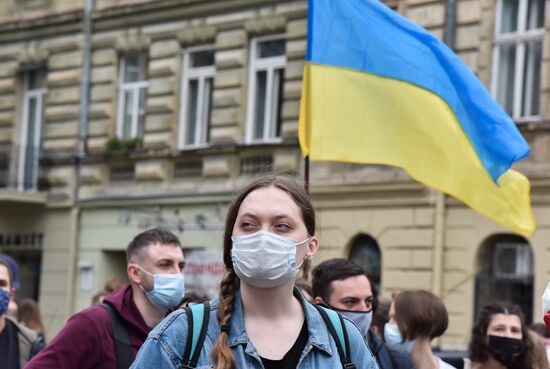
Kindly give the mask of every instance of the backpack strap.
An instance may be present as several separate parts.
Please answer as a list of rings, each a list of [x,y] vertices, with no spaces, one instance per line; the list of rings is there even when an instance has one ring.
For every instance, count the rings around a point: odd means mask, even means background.
[[[37,338],[32,342],[29,357],[29,361],[45,347],[45,341],[43,336],[41,335],[37,335]]]
[[[356,369],[355,364],[351,361],[349,343],[347,332],[343,318],[336,312],[330,309],[317,305],[313,305],[316,307],[324,321],[336,344],[341,363],[344,369]]]
[[[187,318],[188,328],[186,344],[183,355],[181,368],[196,368],[206,335],[210,316],[210,306],[209,302],[203,302],[205,303],[191,305],[184,308]]]
[[[127,329],[122,320],[118,312],[108,303],[102,303],[101,305],[108,313],[111,321],[113,338],[115,350],[116,365],[117,369],[128,369],[131,365],[133,361],[132,352],[132,348]]]

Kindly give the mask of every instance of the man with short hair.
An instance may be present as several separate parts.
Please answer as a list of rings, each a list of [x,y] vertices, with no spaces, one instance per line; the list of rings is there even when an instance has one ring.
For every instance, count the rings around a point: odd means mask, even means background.
[[[37,333],[19,324],[10,318],[6,316],[9,304],[13,299],[15,289],[13,286],[13,280],[10,268],[6,260],[0,257],[0,355],[1,367],[5,369],[21,369],[33,355],[35,355],[44,345],[42,339],[38,337]]]
[[[373,312],[377,306],[377,299],[373,291],[373,287],[368,279],[366,272],[362,267],[346,259],[330,259],[321,263],[313,269],[312,274],[313,301],[317,304],[323,304],[355,322],[364,335],[369,347],[376,358],[380,369],[410,369],[415,367],[406,354],[393,350],[385,345],[379,337],[374,334],[370,328],[372,322]]]
[[[115,369],[128,368],[151,329],[157,325],[173,307],[178,307],[184,296],[183,270],[185,265],[183,252],[179,239],[172,233],[166,230],[155,228],[140,233],[131,241],[127,248],[127,273],[130,284],[106,296],[103,305],[90,307],[72,317],[49,345],[29,363],[25,369],[60,369],[77,368],[81,369],[92,368]],[[113,322],[118,322],[120,329],[113,329]],[[113,336],[120,333],[124,335],[117,335],[116,341]],[[124,341],[130,343],[120,344]]]

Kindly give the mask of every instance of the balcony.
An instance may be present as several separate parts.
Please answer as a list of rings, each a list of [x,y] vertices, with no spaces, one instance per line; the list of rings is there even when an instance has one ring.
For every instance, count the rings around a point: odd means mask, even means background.
[[[37,156],[39,150],[34,147],[28,146],[22,147],[18,145],[4,146],[0,148],[0,203],[4,204],[11,203],[19,203],[46,204],[47,194],[50,187],[46,175],[47,169],[51,166],[48,160],[42,159]],[[29,160],[23,160],[23,165],[20,165],[22,158],[33,158]]]

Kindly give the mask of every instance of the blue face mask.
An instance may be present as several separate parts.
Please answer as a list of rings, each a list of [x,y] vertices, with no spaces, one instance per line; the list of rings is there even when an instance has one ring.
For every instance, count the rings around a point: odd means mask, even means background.
[[[185,294],[185,289],[184,278],[182,274],[152,274],[138,266],[138,268],[148,275],[152,276],[154,281],[153,288],[151,291],[146,291],[141,287],[149,301],[159,310],[165,311],[177,306],[183,298]]]
[[[0,316],[4,315],[7,311],[11,297],[11,293],[9,291],[1,290],[0,291]]]
[[[386,323],[384,329],[384,335],[385,343],[390,347],[396,350],[408,353],[412,350],[413,344],[414,342],[410,340],[404,340],[398,327],[396,324]]]

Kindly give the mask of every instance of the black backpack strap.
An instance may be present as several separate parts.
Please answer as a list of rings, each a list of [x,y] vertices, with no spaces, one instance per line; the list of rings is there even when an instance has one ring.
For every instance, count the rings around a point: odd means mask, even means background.
[[[210,306],[208,301],[200,304],[191,305],[184,308],[187,318],[187,323],[188,327],[186,344],[183,355],[181,368],[196,368],[206,335],[209,321],[210,311]]]
[[[341,363],[344,369],[357,369],[351,359],[350,352],[349,339],[343,318],[337,312],[317,305],[313,305],[317,308],[336,344]]]
[[[108,303],[102,303],[101,305],[108,313],[111,321],[112,327],[113,339],[115,347],[115,351],[116,365],[117,369],[129,369],[133,361],[132,352],[132,348],[127,329],[117,311]]]

